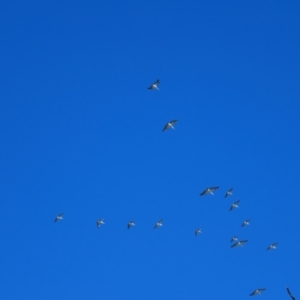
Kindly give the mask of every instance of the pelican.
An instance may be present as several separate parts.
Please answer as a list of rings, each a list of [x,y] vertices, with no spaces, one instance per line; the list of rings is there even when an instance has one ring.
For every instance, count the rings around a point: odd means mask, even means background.
[[[163,226],[163,219],[162,219],[156,223],[154,227],[155,230],[157,228]]]
[[[238,205],[240,201],[241,200],[239,200],[235,202],[231,205],[230,210],[230,211],[234,209],[240,207]]]
[[[54,221],[55,222],[62,220],[63,220],[63,218],[64,214],[62,213],[58,215],[57,215]]]
[[[134,221],[130,221],[127,225],[127,228],[130,229],[131,227],[136,225]]]
[[[241,240],[243,241],[239,241],[234,244],[231,246],[232,248],[237,247],[241,246],[239,247],[241,247],[249,241],[247,240]]]
[[[267,249],[266,250],[276,249],[278,244],[279,243],[274,243],[270,245],[269,245]]]
[[[293,296],[288,287],[286,287],[288,293],[292,299],[292,300],[296,300],[297,299]]]
[[[260,294],[266,290],[265,288],[259,288],[261,289],[257,289],[253,291],[250,295],[251,296],[259,295]]]
[[[238,237],[237,236],[233,236],[231,240],[231,242],[238,241]]]
[[[99,229],[101,225],[105,224],[105,223],[104,219],[100,219],[98,220],[97,220],[96,224]]]
[[[246,226],[250,224],[250,219],[247,220],[246,220],[242,223],[241,227],[242,227]]]
[[[212,188],[208,188],[203,191],[200,195],[201,196],[203,196],[209,194],[214,195],[214,193],[213,192],[218,189],[220,188],[218,187],[210,187]]]
[[[201,232],[202,234],[202,229],[199,229],[199,228],[195,230],[195,235],[198,236]]]
[[[147,88],[150,90],[155,90],[153,89],[159,90],[158,86],[160,82],[158,78],[150,87]]]
[[[173,120],[169,122],[164,126],[163,131],[165,131],[171,128],[174,129],[175,129],[174,126],[178,121],[179,120]]]
[[[225,198],[232,195],[233,193],[233,188],[231,188],[226,192],[225,197]]]

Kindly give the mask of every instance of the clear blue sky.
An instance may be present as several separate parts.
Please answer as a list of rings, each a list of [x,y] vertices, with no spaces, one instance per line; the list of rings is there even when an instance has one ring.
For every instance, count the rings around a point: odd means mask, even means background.
[[[1,239],[0,298],[4,300],[93,299],[249,299],[249,295],[255,288],[266,288],[260,299],[289,299],[284,287],[289,286],[296,297],[300,297],[299,170],[300,80],[300,4],[296,1],[75,1],[55,0],[47,3],[42,1],[4,1],[0,13],[1,39],[0,139],[1,143],[0,225]],[[231,248],[230,239],[234,234],[249,241],[243,248]],[[199,197],[199,193],[209,186],[220,186],[214,196]],[[179,119],[175,130],[162,132],[163,126],[172,119]],[[161,82],[159,91],[150,91],[146,88],[158,78]],[[230,204],[240,199],[240,207],[229,213]],[[278,241],[278,250],[266,251],[267,245]],[[97,230],[96,221],[103,217],[107,223]],[[233,196],[225,199],[224,194],[231,187],[235,188]],[[154,223],[164,218],[164,226],[154,230]],[[64,220],[54,223],[55,215],[64,212]],[[247,228],[241,228],[242,221],[249,218],[252,222]],[[137,225],[127,231],[127,222],[133,219]],[[204,231],[196,238],[194,231],[199,227]]]

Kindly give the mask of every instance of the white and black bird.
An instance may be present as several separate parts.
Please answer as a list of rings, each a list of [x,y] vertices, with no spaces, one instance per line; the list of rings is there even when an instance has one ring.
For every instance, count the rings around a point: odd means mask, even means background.
[[[225,198],[232,195],[233,193],[233,188],[231,188],[226,192],[225,197]]]
[[[278,243],[272,243],[271,246],[270,244],[266,250],[270,250],[278,248],[277,247]]]
[[[241,200],[239,200],[235,202],[231,205],[230,210],[230,211],[235,210],[233,209],[240,207],[238,206],[240,201]]]
[[[244,227],[249,225],[251,220],[249,219],[247,220],[246,220],[242,223],[241,227]]]
[[[253,291],[250,295],[251,296],[259,295],[260,294],[266,290],[265,288],[259,288],[261,289],[257,289]]]
[[[237,236],[233,236],[231,239],[231,242],[238,241],[238,237]]]
[[[104,219],[100,219],[98,220],[97,220],[96,224],[98,228],[100,228],[102,224],[103,226],[105,223]]]
[[[202,229],[199,229],[199,228],[195,230],[195,235],[197,236],[202,233]]]
[[[153,89],[159,90],[158,86],[160,83],[159,79],[157,79],[153,84],[148,87],[149,90],[155,90]]]
[[[214,195],[214,193],[213,192],[218,189],[220,188],[218,187],[211,187],[206,189],[199,195],[202,196],[209,194]]]
[[[169,122],[164,126],[163,131],[165,131],[171,128],[174,129],[175,129],[174,125],[179,121],[177,120],[173,120]]]
[[[64,214],[62,213],[58,215],[57,215],[54,221],[55,222],[62,220],[63,220]]]
[[[135,226],[136,225],[134,221],[130,221],[129,223],[128,221],[127,228],[129,229],[133,226]]]
[[[158,228],[159,227],[163,226],[163,219],[160,220],[155,224],[154,229]]]
[[[290,291],[288,287],[286,287],[287,291],[289,295],[292,299],[292,300],[296,300],[296,299]]]
[[[231,246],[232,248],[237,247],[241,247],[249,241],[247,240],[241,240],[243,241],[239,241],[235,243]]]

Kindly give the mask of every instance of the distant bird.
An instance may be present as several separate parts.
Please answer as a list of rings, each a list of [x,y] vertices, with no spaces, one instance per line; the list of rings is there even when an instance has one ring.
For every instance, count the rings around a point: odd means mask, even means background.
[[[270,245],[269,245],[267,249],[268,250],[276,249],[278,244],[279,243],[274,243]]]
[[[173,120],[169,122],[164,126],[163,131],[165,131],[171,128],[174,129],[175,129],[174,126],[178,121],[179,120]]]
[[[249,241],[247,240],[241,240],[243,241],[239,241],[237,242],[231,246],[232,248],[237,247],[241,247]]]
[[[200,195],[201,196],[203,196],[209,194],[214,195],[214,193],[213,192],[218,189],[220,188],[218,187],[210,187],[212,188],[208,188],[203,191]]]
[[[150,90],[155,90],[153,89],[159,90],[158,86],[160,82],[158,78],[150,87],[147,88]]]
[[[297,299],[293,296],[288,287],[286,287],[288,293],[293,300],[295,300]]]
[[[202,234],[202,229],[199,229],[199,228],[195,230],[195,235],[198,236],[201,232]]]
[[[250,219],[247,219],[249,220],[245,220],[242,224],[241,227],[248,226],[250,223]]]
[[[251,296],[259,295],[260,294],[266,290],[265,288],[259,288],[261,289],[257,289],[253,291],[250,295]]]
[[[233,193],[233,188],[231,188],[226,192],[225,197],[225,198],[232,195]]]
[[[231,205],[230,210],[230,211],[234,209],[240,207],[238,205],[240,201],[241,200],[239,200],[235,202]]]
[[[237,236],[233,236],[231,240],[231,242],[238,241],[238,237]]]
[[[62,213],[58,215],[57,215],[54,221],[55,222],[62,220],[63,220],[63,218],[64,214]]]
[[[162,219],[156,223],[154,227],[155,230],[157,228],[163,226],[163,219]]]
[[[104,219],[100,219],[98,220],[97,220],[96,224],[99,229],[101,225],[105,224],[105,223]]]
[[[127,228],[130,229],[131,227],[136,225],[134,221],[130,221],[127,225]]]

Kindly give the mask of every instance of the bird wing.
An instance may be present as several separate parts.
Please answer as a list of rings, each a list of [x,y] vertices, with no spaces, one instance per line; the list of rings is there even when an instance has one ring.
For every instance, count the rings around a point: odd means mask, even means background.
[[[288,287],[286,288],[288,293],[293,300],[295,300],[297,299],[293,296]]]
[[[220,188],[218,187],[211,187],[210,190],[212,191],[214,191]]]
[[[208,189],[206,189],[199,195],[201,196],[206,195],[208,193]]]

